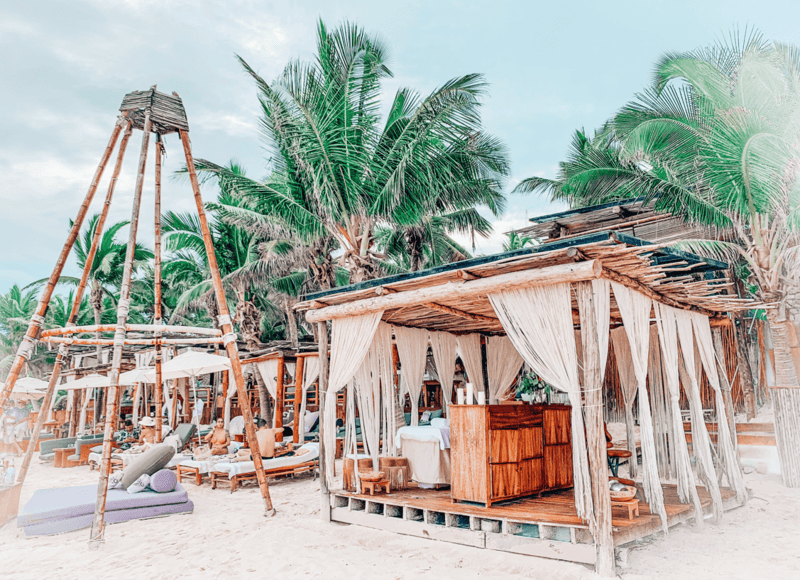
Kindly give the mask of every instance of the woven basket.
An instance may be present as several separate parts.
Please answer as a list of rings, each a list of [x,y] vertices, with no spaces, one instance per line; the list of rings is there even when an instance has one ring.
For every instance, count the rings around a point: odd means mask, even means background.
[[[625,490],[615,491],[611,490],[610,495],[611,499],[615,501],[629,501],[635,498],[637,492],[636,488],[628,486]]]
[[[381,471],[366,471],[362,472],[359,472],[359,476],[362,481],[371,482],[375,482],[383,480],[385,477],[385,473]]]

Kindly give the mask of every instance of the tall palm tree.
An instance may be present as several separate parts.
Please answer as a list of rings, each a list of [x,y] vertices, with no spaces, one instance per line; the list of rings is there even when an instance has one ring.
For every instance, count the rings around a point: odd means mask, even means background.
[[[20,289],[18,285],[14,285],[7,294],[0,295],[0,373],[5,375],[9,369],[15,357],[17,351],[27,331],[28,324],[37,307],[37,289]],[[31,355],[27,362],[28,369],[38,377],[43,376],[47,364],[52,362],[53,358],[46,349],[37,348]]]
[[[381,123],[379,112],[382,81],[392,74],[387,66],[387,49],[384,41],[347,22],[330,32],[321,21],[317,29],[317,56],[313,63],[290,62],[280,77],[271,84],[260,77],[243,59],[238,59],[257,84],[262,112],[262,131],[272,151],[271,172],[265,180],[251,180],[207,161],[198,161],[198,168],[234,182],[237,193],[251,200],[251,207],[233,213],[242,224],[279,224],[293,233],[297,242],[318,252],[309,262],[323,267],[309,271],[318,287],[329,288],[335,284],[334,268],[330,267],[332,252],[339,252],[338,263],[349,268],[352,283],[380,275],[383,256],[374,241],[377,226],[406,228],[411,234],[426,218],[464,212],[481,203],[496,215],[503,210],[502,178],[508,173],[507,155],[503,144],[483,131],[479,112],[487,84],[480,75],[468,75],[451,80],[424,98],[411,89],[400,89],[395,95],[385,122]],[[474,223],[453,221],[484,235],[484,225],[472,215]],[[418,249],[420,243],[411,235],[409,242]]]
[[[666,54],[657,64],[653,85],[620,110],[612,122],[614,159],[594,172],[572,174],[562,171],[555,183],[528,181],[519,190],[548,190],[552,194],[591,203],[637,194],[656,200],[656,206],[710,226],[732,229],[738,239],[733,243],[692,240],[681,245],[698,252],[717,251],[742,261],[757,296],[768,305],[767,314],[775,348],[777,383],[788,386],[800,386],[790,347],[790,338],[795,331],[786,299],[800,288],[800,125],[800,51],[797,47],[766,41],[759,33],[732,35],[730,41],[684,54]],[[776,430],[785,484],[800,488],[800,457],[800,447],[791,449],[797,432],[790,427],[799,423],[800,390],[783,388],[775,397]],[[580,162],[593,157],[582,154],[575,157]]]

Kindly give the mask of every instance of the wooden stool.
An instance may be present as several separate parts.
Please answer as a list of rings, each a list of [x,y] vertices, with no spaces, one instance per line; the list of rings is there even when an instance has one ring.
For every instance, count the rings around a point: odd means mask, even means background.
[[[639,500],[634,498],[634,499],[626,501],[616,501],[612,499],[611,502],[612,507],[622,507],[627,509],[628,513],[628,519],[633,521],[634,515],[639,518]]]
[[[176,473],[178,481],[182,483],[184,477],[194,476],[196,485],[200,486],[202,483],[202,475],[200,472],[200,468],[198,467],[185,466],[178,464],[176,467]]]
[[[384,472],[389,480],[392,488],[396,490],[402,490],[407,488],[410,481],[410,467],[408,462],[408,458],[402,457],[379,457],[379,467],[378,471]]]
[[[391,485],[389,479],[384,479],[379,481],[365,481],[361,480],[361,495],[365,494],[368,489],[371,495],[374,495],[376,488],[379,494],[382,486],[387,494],[391,492]]]
[[[54,467],[59,468],[69,467],[72,463],[67,460],[67,457],[75,453],[74,448],[55,448],[54,451]]]
[[[632,454],[631,451],[623,449],[609,448],[607,451],[607,455],[609,467],[613,475],[616,477],[618,473],[619,466],[621,459],[631,458]]]
[[[344,490],[353,492],[358,491],[356,484],[354,461],[352,458],[345,458],[343,461],[343,488]],[[358,459],[358,471],[371,471],[373,468],[372,458]]]

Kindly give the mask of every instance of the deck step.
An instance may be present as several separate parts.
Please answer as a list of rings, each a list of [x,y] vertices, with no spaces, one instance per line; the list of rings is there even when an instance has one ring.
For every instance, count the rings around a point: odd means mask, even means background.
[[[767,433],[750,432],[746,433],[741,433],[737,434],[737,440],[739,445],[769,446],[776,447],[777,445],[774,433]],[[709,432],[709,435],[713,443],[717,442],[717,432]],[[692,443],[692,435],[690,431],[685,434],[688,443]]]
[[[751,433],[774,434],[775,430],[773,423],[736,423],[736,427],[737,433]],[[707,422],[706,425],[707,430],[711,433],[717,431],[717,423],[713,422]],[[684,431],[691,432],[691,422],[684,422]]]

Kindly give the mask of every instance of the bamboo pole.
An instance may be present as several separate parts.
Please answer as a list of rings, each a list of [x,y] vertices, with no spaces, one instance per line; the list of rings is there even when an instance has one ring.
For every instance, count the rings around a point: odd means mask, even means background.
[[[305,357],[296,357],[295,378],[294,410],[293,431],[293,443],[300,443],[300,435],[299,431],[300,427],[300,414],[302,406],[302,400],[305,396],[303,389],[303,383],[304,363]]]
[[[596,309],[592,285],[588,282],[581,282],[575,285],[580,315],[583,358],[584,388],[585,404],[584,411],[594,513],[596,520],[596,526],[593,532],[596,550],[596,572],[603,577],[615,577],[614,543],[612,528],[612,519],[607,470],[607,455],[603,421],[602,407],[603,399]],[[573,412],[581,412],[581,408],[573,408]],[[582,435],[573,433],[573,437]]]
[[[323,435],[325,427],[324,419],[328,385],[329,371],[327,326],[325,322],[317,322],[318,350],[320,359],[319,390],[319,431],[320,435],[319,450],[319,463],[322,519],[327,522],[331,522],[330,505],[330,493],[327,485],[325,461],[327,453],[335,453],[335,449],[326,450]],[[332,404],[336,404],[335,396]]]
[[[120,292],[120,298],[117,308],[117,325],[115,333],[112,366],[109,375],[109,385],[106,400],[106,412],[103,448],[94,517],[90,537],[90,542],[103,542],[104,521],[112,447],[118,411],[119,389],[118,382],[125,339],[130,297],[130,288],[136,244],[147,154],[151,127],[150,112],[149,107],[145,112],[142,143],[139,160],[130,224],[126,255]]]
[[[265,515],[269,517],[275,514],[259,448],[251,410],[248,404],[248,398],[240,360],[224,288],[218,267],[212,239],[206,216],[192,155],[188,132],[179,129],[179,133],[185,154],[187,168],[197,208],[214,289],[219,311],[219,321],[227,353],[230,360],[244,419],[247,436],[261,493],[265,504]]]
[[[115,146],[123,125],[124,114],[118,118],[108,143],[104,151],[89,188],[71,228],[70,232],[40,298],[35,312],[30,321],[26,334],[21,343],[6,379],[4,386],[0,391],[0,409],[4,406],[28,357],[44,321],[44,317],[56,285],[59,280],[67,259],[77,238],[103,173]]]
[[[155,164],[155,198],[154,221],[155,232],[154,255],[154,322],[159,325],[163,324],[162,317],[162,295],[161,248],[161,184],[162,156],[164,152],[164,148],[161,136],[157,134],[156,139]],[[156,431],[155,440],[160,443],[162,439],[162,428],[161,391],[163,387],[162,370],[162,356],[161,331],[154,332],[155,340],[155,360],[157,401],[156,410]]]
[[[507,290],[555,283],[576,282],[599,278],[603,270],[600,260],[590,260],[576,263],[572,262],[543,268],[526,270],[468,281],[451,282],[431,287],[383,295],[308,311],[306,315],[307,321],[311,323],[398,308],[420,305],[441,300],[471,299],[499,289]]]

